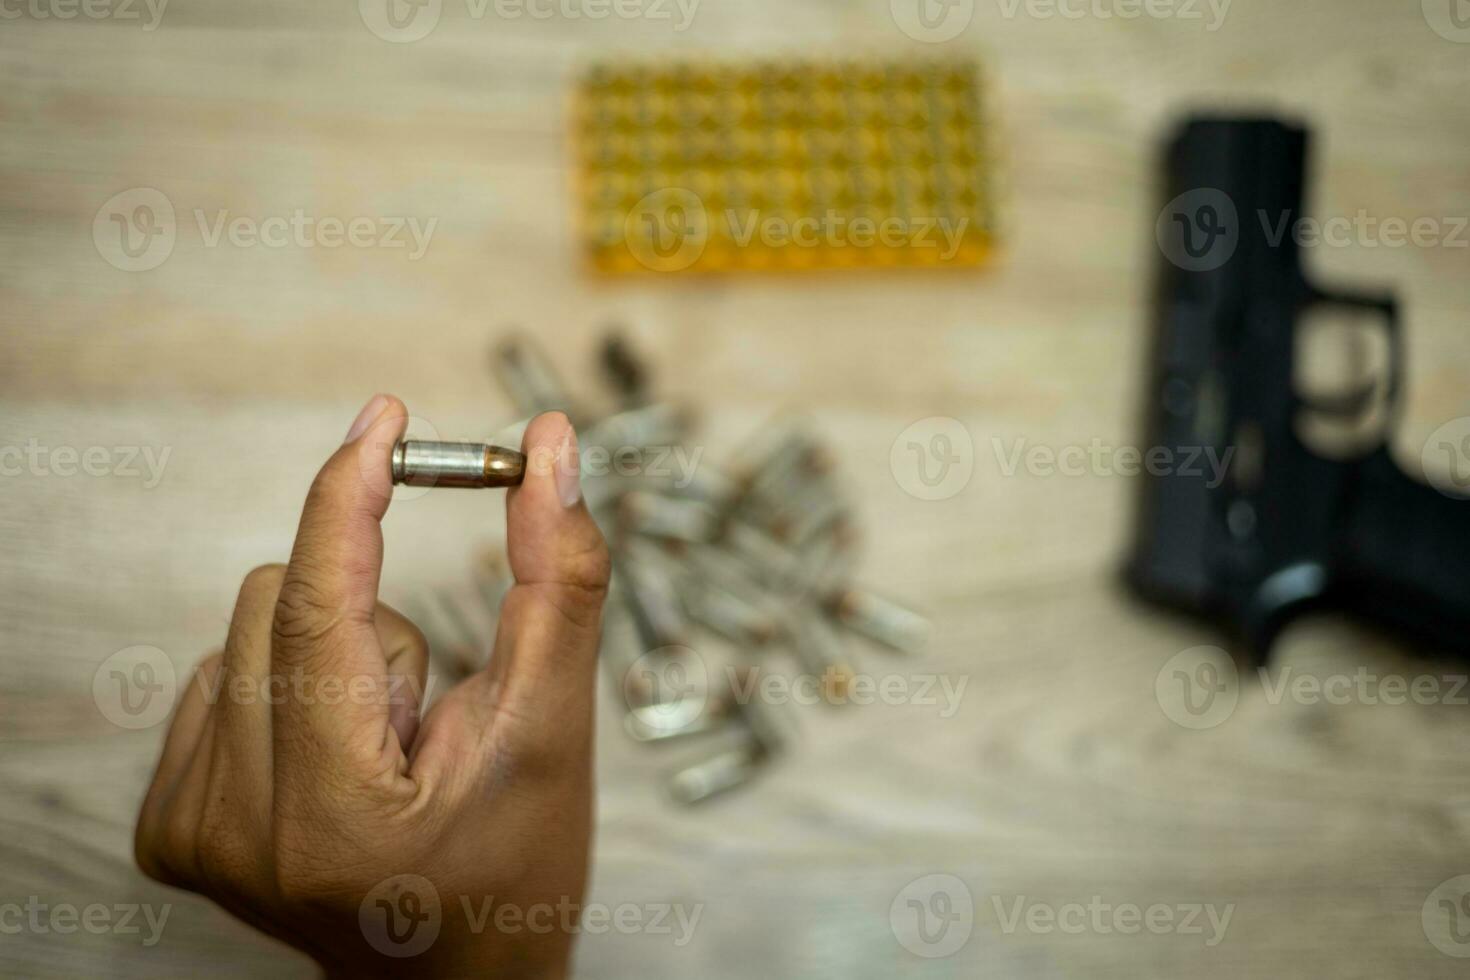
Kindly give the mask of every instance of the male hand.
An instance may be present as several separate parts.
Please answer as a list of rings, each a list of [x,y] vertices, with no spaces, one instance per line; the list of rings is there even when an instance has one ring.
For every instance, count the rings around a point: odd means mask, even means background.
[[[610,563],[604,541],[580,497],[575,433],[559,412],[536,417],[523,438],[528,464],[523,484],[507,493],[508,551],[515,584],[505,599],[488,668],[447,692],[419,719],[427,666],[426,640],[413,623],[377,600],[383,548],[380,524],[391,496],[390,452],[407,424],[404,405],[380,395],[369,403],[310,488],[289,564],[256,568],[243,581],[223,651],[203,661],[180,703],[136,829],[136,859],[150,877],[206,895],[249,923],[314,956],[330,973],[357,976],[410,972],[417,976],[552,976],[565,974],[586,879],[591,826],[595,663]],[[498,929],[485,910],[514,907],[516,929]]]

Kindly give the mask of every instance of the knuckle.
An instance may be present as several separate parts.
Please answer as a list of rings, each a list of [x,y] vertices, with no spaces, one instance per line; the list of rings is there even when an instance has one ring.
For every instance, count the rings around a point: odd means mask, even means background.
[[[322,862],[290,857],[290,848],[280,848],[274,868],[274,892],[285,909],[296,911],[318,911],[339,906],[348,907],[353,904],[352,897],[362,891],[359,872],[349,864],[329,866]]]
[[[573,587],[600,603],[608,588],[611,574],[611,558],[605,539],[599,531],[580,547],[572,551],[565,559],[565,584]]]
[[[322,641],[341,619],[341,611],[335,607],[324,592],[307,577],[288,577],[283,583],[276,602],[272,625],[272,646],[287,649],[309,646]]]
[[[260,565],[247,573],[241,585],[240,598],[256,601],[270,601],[279,593],[285,577],[286,566],[278,563]]]
[[[379,625],[384,631],[385,639],[396,652],[408,653],[420,658],[428,656],[429,645],[425,634],[416,623],[384,604],[379,603]]]
[[[191,872],[197,868],[196,827],[178,808],[173,808],[161,818],[151,833],[138,835],[135,839],[135,858],[139,866],[148,877],[165,884],[190,888],[197,877]]]
[[[196,862],[200,879],[217,892],[238,893],[251,881],[253,866],[259,859],[230,832],[214,830],[200,834],[196,849]]]
[[[155,881],[167,884],[173,880],[165,867],[156,834],[150,822],[145,820],[140,822],[134,836],[133,849],[134,861],[144,875]]]
[[[340,451],[324,464],[314,479],[308,491],[307,498],[308,507],[326,504],[339,499],[345,494],[355,491],[361,478],[354,458]]]
[[[196,826],[193,820],[188,818],[181,810],[176,809],[165,817],[162,832],[164,854],[173,859],[190,858],[195,854],[196,834]]]

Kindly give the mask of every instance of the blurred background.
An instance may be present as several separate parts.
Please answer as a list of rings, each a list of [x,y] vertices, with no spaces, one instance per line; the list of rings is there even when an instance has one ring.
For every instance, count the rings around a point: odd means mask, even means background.
[[[512,334],[531,338],[593,421],[615,407],[597,362],[611,330],[641,359],[657,400],[692,410],[701,465],[738,467],[783,418],[797,418],[823,450],[851,527],[853,580],[926,618],[928,643],[900,656],[854,641],[851,670],[901,693],[870,704],[779,705],[788,742],[731,790],[690,806],[670,792],[671,775],[709,755],[698,738],[642,745],[626,733],[627,695],[609,670],[600,705],[598,826],[591,903],[682,910],[696,925],[584,934],[576,957],[579,976],[1463,977],[1470,936],[1470,727],[1463,664],[1329,614],[1297,622],[1278,640],[1269,676],[1223,666],[1228,707],[1201,721],[1166,695],[1172,657],[1229,642],[1217,626],[1143,605],[1121,584],[1140,479],[1094,463],[1058,469],[1046,454],[1141,447],[1162,200],[1160,153],[1177,120],[1196,110],[1283,114],[1313,129],[1306,215],[1375,220],[1300,248],[1310,276],[1396,293],[1407,339],[1394,458],[1421,478],[1434,433],[1469,435],[1470,13],[1463,1],[793,0],[368,1],[328,5],[210,0],[0,0],[0,609],[0,973],[15,976],[313,976],[313,965],[199,899],[146,881],[131,863],[132,824],[164,734],[172,681],[221,643],[242,575],[287,556],[305,487],[373,391],[402,396],[420,434],[489,439],[516,423],[522,405],[493,377],[491,351]],[[750,270],[687,263],[683,237],[641,254],[633,239],[646,212],[661,236],[690,216],[643,192],[682,187],[680,173],[627,156],[615,180],[589,142],[588,95],[616,86],[597,64],[755,66],[822,58],[882,88],[884,64],[978,64],[978,98],[960,114],[975,191],[937,204],[986,228],[955,268],[807,269],[824,261],[779,247]],[[387,516],[383,597],[457,643],[445,602],[504,541],[498,494],[406,493]],[[169,909],[163,928],[58,931],[2,911],[24,905]],[[1359,677],[1425,679],[1436,695],[1394,700],[1356,683],[1338,699],[1280,685],[1295,678]],[[107,700],[108,664],[155,669],[159,711],[122,715]],[[1383,222],[1425,219],[1434,233],[1392,244]],[[857,201],[881,219],[897,192]],[[721,251],[700,231],[701,259]]]

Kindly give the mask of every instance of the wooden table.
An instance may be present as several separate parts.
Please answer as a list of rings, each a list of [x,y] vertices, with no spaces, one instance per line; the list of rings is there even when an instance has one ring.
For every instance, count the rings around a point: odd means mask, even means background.
[[[1301,704],[1248,677],[1232,717],[1201,732],[1173,724],[1154,699],[1155,674],[1176,651],[1216,641],[1210,630],[1138,607],[1116,585],[1134,483],[1116,476],[1006,476],[1001,457],[1015,446],[1131,445],[1152,265],[1154,151],[1168,122],[1188,107],[1281,108],[1316,126],[1314,214],[1452,218],[1470,212],[1470,47],[1435,31],[1417,2],[1235,0],[1218,27],[1181,17],[1035,16],[1048,8],[982,0],[956,40],[928,45],[899,31],[887,0],[705,0],[684,32],[668,20],[510,17],[452,0],[427,38],[398,44],[374,36],[352,5],[173,0],[154,31],[144,5],[62,20],[7,2],[0,42],[0,446],[36,450],[20,474],[0,479],[0,781],[0,903],[170,905],[164,934],[0,932],[0,973],[11,976],[309,976],[312,966],[198,899],[148,883],[130,862],[131,825],[164,729],[121,730],[96,708],[92,677],[113,652],[143,643],[163,650],[181,675],[222,636],[242,573],[286,554],[305,485],[369,392],[391,389],[444,434],[487,435],[511,416],[481,368],[486,343],[512,324],[540,335],[581,386],[605,325],[622,322],[652,355],[661,389],[705,408],[713,460],[779,409],[807,413],[835,447],[866,530],[864,580],[927,608],[937,624],[931,651],[913,663],[868,658],[867,669],[970,679],[953,718],[921,705],[799,711],[803,746],[751,789],[691,811],[665,801],[658,780],[689,749],[649,750],[623,739],[613,691],[604,693],[594,902],[704,904],[692,942],[652,934],[586,936],[579,947],[582,976],[1463,977],[1465,967],[1427,941],[1420,914],[1438,883],[1470,871],[1470,715],[1464,705]],[[980,54],[993,70],[1007,172],[1007,257],[988,274],[609,282],[583,276],[569,217],[566,103],[572,73],[597,55],[681,53]],[[1354,244],[1308,250],[1314,274],[1398,289],[1410,335],[1407,414],[1398,446],[1409,463],[1438,424],[1468,413],[1470,251]],[[502,515],[486,496],[435,496],[396,507],[387,520],[386,599],[400,603],[462,577],[473,547],[499,541]],[[205,232],[221,211],[259,221],[300,210],[313,216],[438,218],[428,251],[211,245]],[[1337,621],[1310,621],[1286,635],[1279,661],[1300,673],[1432,676],[1456,672]],[[958,418],[973,438],[974,478],[956,497],[924,502],[903,491],[889,465],[892,443],[911,422],[937,416]],[[179,218],[173,253],[151,272],[115,269],[93,244],[93,218],[112,195],[141,185],[162,191]],[[1074,904],[1234,906],[1223,941],[1187,931],[1007,928],[1016,907]],[[973,934],[952,957],[922,959],[896,941],[889,909],[916,877],[957,875],[973,898]],[[127,446],[170,451],[158,481],[119,472]],[[65,448],[103,447],[92,476],[67,471]]]

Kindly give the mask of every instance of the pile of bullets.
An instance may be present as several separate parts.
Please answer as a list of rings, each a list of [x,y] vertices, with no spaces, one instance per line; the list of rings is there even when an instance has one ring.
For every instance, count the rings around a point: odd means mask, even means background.
[[[521,335],[504,340],[491,353],[494,373],[522,417],[554,409],[566,412],[579,432],[584,497],[610,542],[614,572],[600,657],[626,708],[624,729],[643,743],[701,742],[707,752],[673,773],[668,790],[680,802],[693,803],[748,781],[762,766],[792,745],[794,729],[773,698],[763,697],[762,679],[782,657],[794,657],[793,669],[826,704],[843,704],[856,667],[845,633],[865,638],[878,650],[914,653],[925,643],[929,625],[921,616],[851,583],[858,534],[834,474],[835,460],[800,422],[779,422],[726,469],[717,470],[691,442],[692,412],[650,400],[646,368],[618,335],[612,335],[599,352],[599,366],[614,395],[614,410],[589,419],[568,396],[542,351]],[[436,662],[452,677],[478,670],[494,636],[494,615],[511,581],[501,558],[485,557],[476,562],[472,591],[459,594],[441,592],[415,610],[424,624]]]

